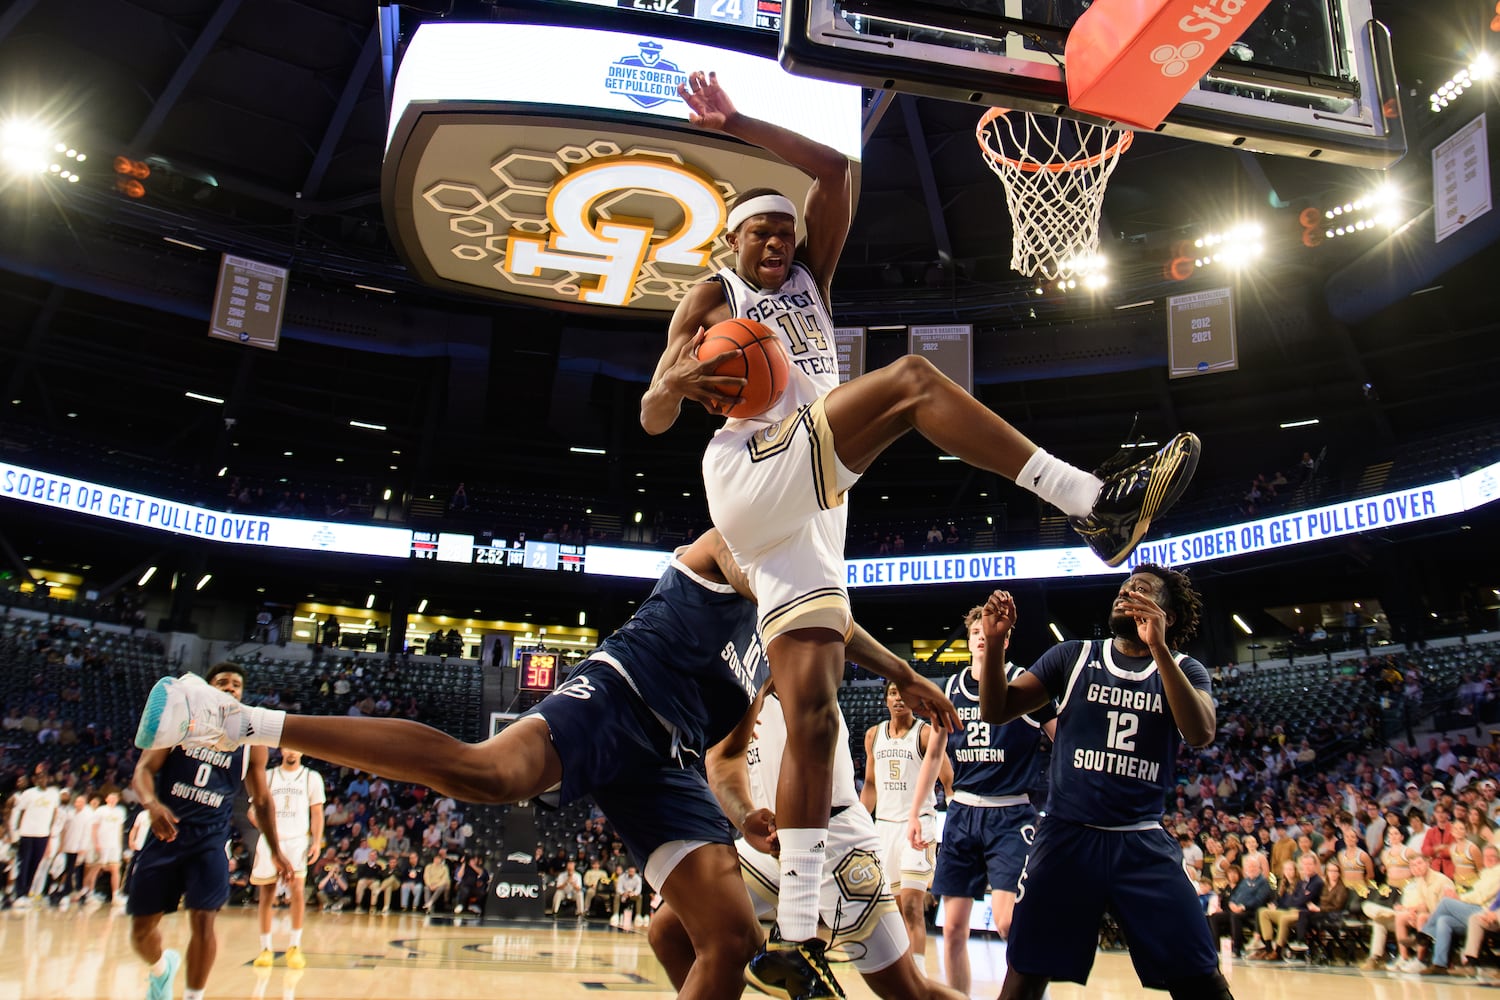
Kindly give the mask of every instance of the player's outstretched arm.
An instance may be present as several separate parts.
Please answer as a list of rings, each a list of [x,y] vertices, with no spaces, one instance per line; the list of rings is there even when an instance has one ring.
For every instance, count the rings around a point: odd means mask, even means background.
[[[943,719],[951,729],[961,724],[952,703],[932,681],[916,673],[909,663],[886,648],[856,622],[853,626],[846,648],[847,658],[895,684],[905,703],[917,715],[933,720]]]
[[[705,756],[705,769],[708,782],[726,816],[751,846],[764,853],[776,853],[774,814],[767,809],[755,807],[750,787],[747,753],[765,696],[770,686],[768,681],[757,694],[738,726],[719,743],[709,749]]]
[[[980,677],[980,715],[983,720],[992,724],[1004,724],[1043,707],[1049,699],[1041,682],[1032,674],[1022,674],[1012,683],[1007,678],[1004,658],[1006,638],[1016,622],[1017,614],[1014,600],[1008,592],[996,590],[986,602],[980,616],[981,629],[984,637],[984,650],[975,654]]]
[[[767,150],[813,178],[803,211],[807,235],[805,248],[797,256],[812,270],[827,300],[830,280],[846,240],[852,216],[850,164],[848,158],[837,150],[788,129],[738,113],[715,74],[696,71],[677,90],[691,110],[690,122],[702,128],[720,131]]]

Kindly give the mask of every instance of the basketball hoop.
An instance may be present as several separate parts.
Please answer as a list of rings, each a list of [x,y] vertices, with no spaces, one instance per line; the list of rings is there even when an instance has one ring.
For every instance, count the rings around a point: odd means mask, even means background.
[[[1099,221],[1106,185],[1120,154],[1132,145],[1133,132],[1105,125],[993,107],[982,116],[976,128],[976,138],[987,163],[1004,184],[1014,229],[1011,267],[1022,274],[1053,280],[1090,272],[1098,267]]]

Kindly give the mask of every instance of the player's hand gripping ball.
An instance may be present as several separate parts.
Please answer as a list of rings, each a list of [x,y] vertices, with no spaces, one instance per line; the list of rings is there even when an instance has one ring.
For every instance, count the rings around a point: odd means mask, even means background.
[[[723,410],[723,415],[735,418],[747,418],[759,416],[777,403],[787,388],[790,371],[790,358],[780,338],[766,326],[750,320],[735,318],[716,324],[707,330],[696,353],[698,359],[703,362],[736,349],[741,353],[725,359],[712,374],[746,379],[746,383],[740,393],[740,402]]]

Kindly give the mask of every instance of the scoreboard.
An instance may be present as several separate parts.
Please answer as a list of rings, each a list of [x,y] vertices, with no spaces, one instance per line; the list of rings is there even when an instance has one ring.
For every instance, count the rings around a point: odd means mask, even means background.
[[[550,692],[555,689],[559,664],[559,654],[547,652],[522,652],[520,656],[520,669],[519,686],[520,690],[530,692]]]
[[[626,9],[649,14],[686,18],[698,21],[779,32],[782,13],[782,0],[556,0],[562,2]]]

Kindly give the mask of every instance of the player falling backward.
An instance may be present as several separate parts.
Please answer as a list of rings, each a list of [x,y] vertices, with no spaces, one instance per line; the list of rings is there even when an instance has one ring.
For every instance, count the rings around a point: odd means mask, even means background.
[[[813,177],[802,211],[806,238],[798,245],[798,207],[770,188],[743,192],[728,215],[726,236],[736,264],[688,290],[670,322],[667,343],[641,405],[641,425],[651,435],[666,432],[688,398],[717,413],[735,402],[743,380],[713,374],[735,351],[700,362],[695,356],[705,329],[734,316],[760,321],[780,335],[793,361],[789,384],[781,400],[758,418],[728,420],[706,448],[703,464],[709,511],[758,598],[760,627],[788,722],[787,765],[777,798],[783,888],[779,910],[782,931],[790,942],[812,940],[817,924],[817,879],[793,874],[820,871],[824,862],[837,728],[833,711],[852,619],[843,578],[847,512],[843,496],[886,448],[912,429],[970,464],[1005,476],[1061,509],[1096,553],[1112,566],[1124,561],[1155,518],[1179,498],[1197,465],[1198,438],[1184,433],[1141,462],[1122,452],[1091,475],[1051,456],[915,354],[840,385],[830,309],[830,282],[849,230],[852,212],[850,162],[838,151],[781,127],[739,113],[715,76],[696,71],[678,91],[691,110],[690,122],[760,147]]]
[[[1047,651],[1027,672],[1008,678],[1006,671],[985,671],[980,680],[980,712],[987,723],[1003,724],[1054,701],[1058,707],[1048,806],[1020,879],[1001,1000],[1035,1000],[1052,979],[1086,983],[1096,953],[1099,926],[1106,909],[1119,918],[1141,985],[1166,990],[1177,1000],[1228,1000],[1231,996],[1191,882],[1182,877],[1180,848],[1161,826],[1166,792],[1174,787],[1174,764],[1182,740],[1198,748],[1212,743],[1217,725],[1208,672],[1200,662],[1175,650],[1195,634],[1202,603],[1183,573],[1143,562],[1120,587],[1110,608],[1110,640],[1064,642]],[[997,590],[986,603],[981,619],[988,646],[1000,649],[1017,617],[1011,595]]]
[[[604,640],[559,689],[498,735],[470,745],[422,724],[396,719],[295,716],[222,698],[191,675],[157,681],[136,736],[137,746],[266,744],[294,748],[335,764],[356,767],[475,803],[513,803],[558,787],[563,803],[591,793],[633,856],[645,859],[646,875],[688,929],[695,951],[679,985],[679,997],[712,1000],[742,993],[745,966],[760,948],[763,938],[740,873],[733,831],[701,773],[685,762],[726,737],[739,724],[768,673],[755,625],[756,605],[716,530],[677,550],[654,590],[625,625]],[[895,677],[905,699],[936,717],[957,720],[938,688],[857,628],[850,644],[850,656],[876,672]],[[796,965],[807,983],[831,981],[820,943],[778,948],[781,965]]]
[[[833,947],[843,950],[872,990],[884,1000],[960,1000],[965,994],[926,979],[915,959],[905,923],[891,895],[880,858],[885,846],[855,788],[849,735],[840,712],[840,740],[837,749],[828,859],[820,878],[819,916]],[[739,726],[709,752],[705,762],[711,788],[743,838],[736,842],[744,878],[761,919],[775,919],[780,874],[775,816],[771,810],[784,761],[787,726],[773,685],[766,685]],[[804,982],[797,966],[784,963],[783,952],[772,950],[758,955],[749,965],[748,978],[765,993],[794,1000],[830,995],[836,984]],[[673,981],[692,957],[692,943],[668,906],[662,908],[652,920],[652,946]]]

